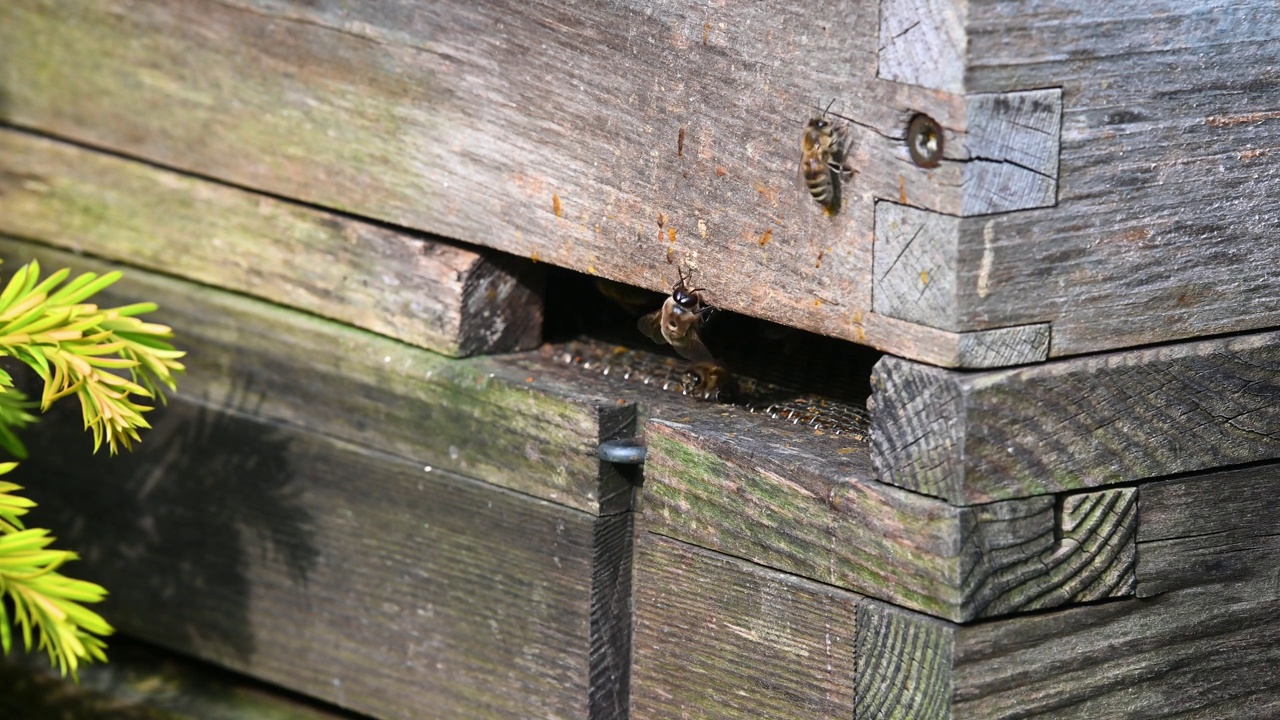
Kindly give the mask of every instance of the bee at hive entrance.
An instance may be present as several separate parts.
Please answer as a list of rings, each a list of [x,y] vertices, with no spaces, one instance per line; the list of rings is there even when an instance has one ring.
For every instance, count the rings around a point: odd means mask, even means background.
[[[830,217],[840,210],[842,186],[852,177],[854,171],[847,161],[848,127],[831,119],[830,104],[820,114],[809,119],[802,137],[799,176],[813,198]]]
[[[548,284],[560,291],[549,299],[547,337],[551,342],[545,349],[565,364],[604,378],[619,392],[629,396],[628,387],[690,398],[831,434],[865,435],[868,424],[866,410],[871,367],[881,355],[873,349],[718,309],[705,315],[697,327],[698,339],[711,361],[692,361],[669,343],[639,328],[639,319],[659,313],[668,302],[680,305],[673,292],[667,295],[599,278],[588,278],[563,270],[563,276]],[[708,306],[708,300],[699,294],[695,302]]]
[[[701,339],[699,330],[715,310],[704,298],[705,289],[688,287],[683,270],[679,270],[679,279],[660,308],[641,317],[637,323],[638,328],[648,337],[658,343],[667,343],[683,357],[695,363],[714,364],[714,358]]]

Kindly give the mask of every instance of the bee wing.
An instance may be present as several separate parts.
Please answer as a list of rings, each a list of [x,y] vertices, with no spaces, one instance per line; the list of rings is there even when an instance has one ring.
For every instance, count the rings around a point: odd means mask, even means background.
[[[845,180],[849,179],[856,171],[852,166],[849,160],[849,155],[851,135],[848,126],[841,124],[834,129],[830,169]]]
[[[673,345],[674,349],[684,358],[695,363],[715,363],[714,357],[702,342],[695,329],[691,328],[683,341],[678,345]]]
[[[661,322],[662,310],[659,309],[640,317],[637,322],[638,329],[646,336],[658,344],[667,343],[661,331]]]

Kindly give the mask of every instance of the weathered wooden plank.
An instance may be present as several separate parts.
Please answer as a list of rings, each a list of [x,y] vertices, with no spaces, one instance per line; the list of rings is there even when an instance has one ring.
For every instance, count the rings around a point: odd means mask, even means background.
[[[239,675],[116,635],[110,639],[110,663],[81,667],[77,683],[60,677],[49,668],[47,657],[38,655],[10,656],[0,662],[0,709],[7,720],[44,720],[55,717],[64,720],[180,720],[186,718],[216,719],[250,717],[260,720],[360,720],[358,715],[302,698]]]
[[[1043,365],[981,373],[952,372],[886,356],[875,368],[871,401],[873,457],[881,480],[961,504],[967,504],[1105,485],[1280,457],[1280,332],[1266,332],[1051,362]]]
[[[0,130],[0,232],[150,269],[249,294],[367,329],[452,356],[536,348],[541,335],[540,273],[515,258],[495,259],[416,234],[368,223],[13,130]]]
[[[539,383],[539,374],[509,360],[484,358],[454,360],[377,335],[231,293],[125,268],[127,276],[106,295],[120,304],[147,299],[162,306],[156,318],[176,329],[179,345],[190,352],[182,385],[184,393],[214,402],[249,391],[262,417],[358,443],[425,465],[445,469],[593,513],[610,513],[629,508],[634,485],[595,457],[599,442],[635,433],[635,407],[617,395],[586,394],[564,382]],[[13,264],[36,258],[47,268],[66,267],[100,272],[121,267],[0,237],[0,257]]]
[[[978,506],[973,510],[977,521],[973,533],[981,539],[973,544],[964,573],[970,617],[987,617],[1048,608],[1134,594],[1135,582],[1137,511],[1136,492],[1130,487],[1070,495],[1057,499],[1045,496]],[[1056,517],[1050,522],[1037,516],[1046,514]]]
[[[1280,245],[1267,239],[1280,235],[1280,215],[1271,211],[1280,178],[1266,171],[1278,151],[1280,91],[1274,72],[1280,61],[1280,10],[1271,0],[1250,0],[1224,6],[1178,0],[1136,0],[1091,4],[1062,0],[966,1],[966,93],[1005,92],[1030,88],[1061,88],[1063,103],[1058,203],[1055,207],[962,220],[957,286],[968,289],[961,312],[974,329],[1049,321],[1053,328],[1053,355],[1060,356],[1225,332],[1280,326]]]
[[[31,442],[32,458],[17,471],[40,506],[32,522],[59,529],[64,544],[84,550],[76,575],[104,583],[112,592],[103,610],[122,631],[364,713],[384,718],[418,718],[429,707],[433,717],[480,718],[622,718],[623,701],[590,684],[624,675],[626,614],[612,617],[614,608],[625,607],[624,561],[629,553],[629,514],[596,516],[258,418],[251,399],[214,408],[179,396],[153,415],[155,426],[137,452],[112,459],[92,455],[74,408],[38,428]]]
[[[1135,599],[1024,616],[956,628],[954,637],[953,702],[951,718],[981,720],[1028,717],[1081,720],[1103,717],[1179,717],[1211,719],[1229,717],[1274,717],[1280,714],[1280,682],[1274,670],[1280,665],[1280,581],[1272,562],[1248,583],[1221,583],[1171,592],[1147,599]]]
[[[1250,578],[1182,588],[1147,599],[1137,598],[959,625],[866,598],[856,599],[854,711],[843,717],[998,720],[1029,717],[1080,720],[1103,717],[1271,717],[1280,712],[1280,681],[1273,671],[1280,659],[1280,577],[1273,557],[1261,558]],[[651,535],[638,543],[636,676],[638,697],[671,700],[664,692],[675,682],[682,689],[696,682],[689,677],[700,667],[773,668],[773,658],[727,645],[720,617],[703,613],[701,599],[730,583],[761,584],[776,577],[770,570]],[[697,699],[754,687],[740,675],[699,675]],[[669,669],[651,689],[640,682],[640,666],[652,658],[668,659]],[[701,569],[712,562],[735,569],[725,580]],[[680,548],[682,554],[665,558],[645,545]],[[659,705],[665,713],[643,717],[678,717],[680,704]],[[654,581],[644,570],[660,562],[669,569]],[[796,693],[795,704],[818,702],[822,695]],[[702,707],[688,702],[691,717]]]
[[[233,182],[665,291],[673,284],[672,262],[694,269],[721,307],[906,353],[917,346],[899,345],[895,326],[869,320],[872,199],[887,198],[957,214],[987,176],[965,178],[965,102],[958,96],[876,79],[875,0],[824,0],[786,8],[744,5],[712,11],[686,0],[560,6],[552,3],[439,4],[424,8],[407,0],[371,5],[289,4],[266,0],[193,3],[175,0],[130,9],[111,0],[23,0],[2,9],[7,121]],[[796,180],[800,135],[809,116],[833,97],[832,111],[848,117],[848,157],[858,173],[842,190],[844,210],[828,218]],[[930,170],[913,165],[904,145],[905,126],[915,113],[927,113],[945,129],[949,162]],[[537,100],[550,95],[564,99],[553,107]],[[925,346],[921,358],[947,353]]]
[[[857,611],[857,634],[856,695],[853,719],[872,718],[888,720],[938,719],[949,718],[952,693],[951,678],[954,626],[949,624],[889,605],[868,600],[860,602]]]
[[[865,479],[857,445],[847,448],[847,461],[831,462],[842,452],[819,439],[781,441],[763,425],[736,427],[731,421],[684,418],[684,422],[649,421],[645,433],[649,446],[642,511],[645,530],[956,621],[1052,607],[1133,593],[1135,515],[1132,489],[1065,497],[1058,511],[1052,495],[962,508]]]
[[[964,6],[952,0],[880,0],[878,70],[880,77],[915,85],[957,93],[963,92],[966,51]]]
[[[956,237],[960,218],[921,210],[890,202],[878,202],[876,206],[876,235],[873,268],[875,283],[873,307],[876,312],[942,329],[948,329],[957,324],[956,282]]]
[[[636,542],[635,611],[631,717],[637,720],[688,717],[794,719],[853,717],[856,619],[856,595],[757,566],[667,538],[642,532]]]
[[[1275,511],[1275,499],[1280,496],[1280,465],[1268,465],[1144,484],[1140,489],[1139,561],[1137,567],[1137,595],[1148,596],[1186,587],[1233,581],[1246,581],[1268,572],[1267,567],[1280,563],[1280,514]]]
[[[964,138],[963,182],[972,190],[965,193],[961,212],[963,216],[985,215],[1054,205],[1057,199],[1062,113],[1062,90],[1055,88],[1018,92],[973,94],[966,96],[966,126],[969,130]]]

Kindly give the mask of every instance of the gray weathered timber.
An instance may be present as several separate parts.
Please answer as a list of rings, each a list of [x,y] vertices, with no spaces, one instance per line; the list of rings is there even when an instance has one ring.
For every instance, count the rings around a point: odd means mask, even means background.
[[[871,401],[873,457],[881,480],[962,505],[1112,484],[1280,457],[1280,332],[1272,331],[1050,362],[1041,365],[979,373],[949,371],[891,357],[883,358],[874,370]]]
[[[0,120],[246,186],[665,291],[674,283],[673,263],[694,269],[722,307],[934,361],[950,361],[954,332],[932,335],[943,347],[914,344],[920,333],[870,317],[874,198],[957,214],[991,196],[1020,204],[1018,153],[991,158],[968,150],[969,122],[1000,121],[970,108],[965,97],[877,78],[876,0],[823,0],[787,6],[742,5],[711,10],[685,0],[650,3],[443,3],[426,6],[408,0],[371,4],[167,0],[135,7],[113,0],[20,0],[0,7]],[[832,111],[848,118],[849,158],[857,173],[842,190],[844,209],[828,218],[797,181],[800,136],[808,116],[834,97]],[[947,139],[943,165],[930,170],[913,165],[904,143],[905,127],[917,112],[937,119]],[[1038,128],[1002,127],[1027,136],[1028,149],[1042,142]]]
[[[1179,581],[1160,594],[959,625],[864,597],[856,597],[855,695],[853,716],[928,720],[996,720],[1044,717],[1060,720],[1092,720],[1101,717],[1271,717],[1280,714],[1280,624],[1280,572],[1271,538],[1276,525],[1262,516],[1276,501],[1275,465],[1086,493],[1075,497],[1138,497],[1139,514],[1150,521],[1153,532],[1139,549],[1150,548],[1160,554],[1160,569],[1169,569],[1183,559],[1189,568],[1168,577]],[[724,624],[697,624],[699,598],[728,596],[736,588],[776,577],[771,570],[650,535],[641,542],[636,588],[636,674],[650,657],[671,657],[677,644],[685,658],[709,655],[713,659],[683,668],[723,664],[736,669],[760,664],[757,654],[743,653],[738,663],[723,649]],[[1231,572],[1197,574],[1201,553],[1221,550]],[[1232,514],[1205,508],[1245,492],[1257,510]],[[659,600],[687,596],[685,612],[652,610]],[[736,569],[724,578],[695,569],[711,561]],[[682,550],[675,558],[644,550],[645,545]],[[712,697],[719,685],[702,685],[696,697]],[[647,697],[664,698],[658,689],[636,689]],[[779,605],[775,601],[752,606],[756,613]],[[1142,584],[1158,580],[1144,570]],[[689,682],[683,674],[671,682]]]
[[[79,271],[126,270],[125,278],[110,289],[103,304],[154,301],[161,306],[154,318],[175,328],[177,344],[191,353],[184,361],[189,373],[179,381],[185,394],[214,401],[248,392],[263,418],[355,442],[428,466],[450,470],[594,514],[629,509],[634,486],[594,455],[599,442],[635,433],[635,407],[618,396],[585,395],[567,382],[540,384],[537,372],[500,358],[451,359],[367,332],[234,294],[0,237],[0,255],[9,267],[37,258],[45,268],[71,267]]]
[[[1137,567],[1137,595],[1147,596],[1187,587],[1231,581],[1246,581],[1268,572],[1280,562],[1280,513],[1276,510],[1280,495],[1280,465],[1268,464],[1239,470],[1201,475],[1141,485],[1141,523],[1138,530],[1139,560]]]
[[[1280,214],[1272,211],[1280,180],[1274,171],[1280,126],[1280,7],[1269,0],[1251,0],[1222,4],[1176,0],[1128,0],[1094,4],[1063,0],[972,0],[965,3],[968,59],[964,91],[979,93],[1046,87],[1061,88],[1063,109],[1057,206],[962,220],[959,241],[958,280],[969,329],[1050,322],[1053,332],[1052,355],[1060,356],[1225,332],[1280,326]]]
[[[866,466],[856,446],[841,456],[837,438],[777,438],[763,422],[742,430],[730,419],[686,419],[685,423],[651,420],[644,431],[649,444],[642,510],[643,529],[764,565],[959,622],[1133,593],[1135,515],[1131,488],[1063,498],[1060,512],[1052,495],[964,508],[881,484],[857,473]]]
[[[1069,495],[1061,498],[1041,496],[974,507],[976,522],[971,533],[980,539],[970,544],[963,577],[969,591],[970,617],[987,617],[1042,609],[1134,594],[1135,583],[1137,513],[1136,492],[1130,487]],[[1053,520],[1038,518],[1042,514],[1053,516]]]
[[[590,683],[622,676],[627,617],[599,618],[604,609],[626,607],[625,585],[603,581],[623,568],[630,551],[629,514],[592,515],[298,429],[263,421],[250,400],[231,407],[211,407],[179,396],[152,417],[153,427],[137,451],[109,461],[92,455],[75,409],[40,427],[31,443],[32,459],[19,467],[20,481],[40,505],[31,520],[58,529],[62,542],[85,551],[75,573],[111,588],[104,612],[122,631],[378,718],[421,718],[425,707],[440,718],[621,718],[622,701]]]
[[[851,717],[884,720],[942,719],[950,717],[954,625],[922,616],[890,605],[864,599],[857,608],[857,645],[855,709]]]
[[[631,719],[636,720],[665,720],[672,718],[799,720],[853,717],[857,595],[774,571],[656,535],[641,532],[636,542],[635,607]]]
[[[1280,681],[1274,669],[1280,666],[1280,581],[1273,558],[1249,583],[1218,583],[1170,592],[1147,599],[1132,599],[955,628],[955,657],[951,680],[954,690],[952,719],[986,720],[1027,717],[1080,720],[1108,717],[1268,718],[1280,715]]]
[[[77,682],[61,677],[49,665],[47,655],[10,655],[0,660],[0,709],[7,720],[47,720],[55,717],[61,720],[169,720],[251,718],[258,720],[360,720],[360,716],[301,698],[234,673],[116,635],[109,639],[109,663],[80,666]]]
[[[1057,199],[1062,111],[1062,93],[1059,88],[1006,93],[981,93],[969,95],[965,99],[967,136],[963,139],[966,158],[963,168],[963,182],[972,190],[965,193],[961,214],[965,216],[984,215],[1032,208],[1053,206]]]
[[[540,272],[516,258],[495,259],[416,234],[356,220],[25,133],[0,129],[0,232],[243,292],[370,330],[451,356],[536,348],[541,334]]]
[[[877,202],[875,212],[876,236],[873,263],[874,286],[873,307],[876,312],[938,328],[946,329],[956,324],[956,251],[955,236],[960,218],[921,210],[889,202]]]
[[[912,85],[958,93],[963,93],[966,50],[964,5],[954,0],[880,0],[878,76]]]

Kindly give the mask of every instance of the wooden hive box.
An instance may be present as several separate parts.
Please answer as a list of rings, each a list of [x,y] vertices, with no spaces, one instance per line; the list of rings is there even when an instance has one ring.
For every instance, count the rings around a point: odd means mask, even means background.
[[[61,478],[32,495],[69,545],[86,548],[83,574],[112,588],[111,618],[127,633],[375,717],[934,718],[1277,715],[1280,579],[1275,573],[1280,433],[1280,224],[1266,202],[1275,192],[1280,12],[1273,3],[1136,2],[853,0],[792,4],[554,3],[10,0],[0,17],[0,256],[99,271],[130,264],[116,298],[156,300],[191,356],[190,373],[139,453],[102,469],[77,453],[76,424],[48,423],[24,471]],[[679,360],[543,333],[594,302],[565,292],[574,282],[552,265],[665,293],[688,270],[719,308],[841,341],[746,334],[741,340],[779,359],[735,405],[681,397]],[[797,179],[802,131],[830,100],[853,173],[841,181],[838,212],[825,212]],[[644,477],[596,459],[600,442],[639,435],[648,441]]]

